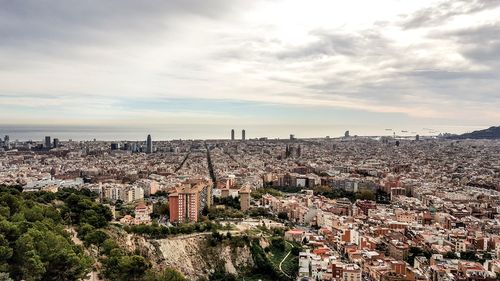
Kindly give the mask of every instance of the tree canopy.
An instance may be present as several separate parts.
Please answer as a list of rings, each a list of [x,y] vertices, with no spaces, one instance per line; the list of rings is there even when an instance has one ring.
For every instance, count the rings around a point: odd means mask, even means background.
[[[62,217],[54,205],[41,203],[50,198],[55,199],[52,195],[39,199],[31,194],[20,193],[16,188],[1,187],[0,192],[0,270],[5,272],[14,280],[80,280],[89,272],[91,264],[90,258],[86,256],[81,246],[76,245],[72,242],[69,234],[64,228]]]

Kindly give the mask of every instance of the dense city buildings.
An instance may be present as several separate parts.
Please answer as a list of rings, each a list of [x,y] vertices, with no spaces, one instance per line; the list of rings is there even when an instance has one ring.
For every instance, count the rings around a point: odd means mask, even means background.
[[[290,242],[302,245],[297,257],[298,268],[296,274],[300,280],[371,281],[419,280],[434,281],[493,281],[500,270],[500,142],[492,140],[464,140],[456,141],[433,138],[408,139],[351,137],[316,139],[289,139],[283,140],[251,139],[241,143],[228,140],[190,140],[158,141],[152,154],[152,142],[149,136],[146,142],[59,141],[48,151],[45,143],[10,141],[4,138],[0,155],[0,184],[20,186],[25,192],[43,191],[54,192],[66,189],[87,189],[96,193],[101,202],[114,206],[129,205],[133,212],[117,218],[118,222],[127,225],[160,223],[169,226],[204,221],[208,212],[235,212],[232,208],[237,208],[239,221],[252,212],[265,210],[288,226],[282,237]],[[159,220],[151,217],[154,202],[168,206],[169,216]],[[266,227],[280,224],[275,221],[266,221]],[[247,227],[249,222],[241,221],[239,227]],[[220,202],[236,202],[229,207]]]

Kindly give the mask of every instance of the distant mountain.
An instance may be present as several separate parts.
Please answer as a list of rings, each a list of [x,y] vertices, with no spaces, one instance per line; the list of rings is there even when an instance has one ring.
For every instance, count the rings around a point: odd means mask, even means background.
[[[448,138],[455,139],[500,139],[500,126],[497,127],[491,127],[487,129],[474,131],[470,133],[466,133],[461,135],[454,135]]]

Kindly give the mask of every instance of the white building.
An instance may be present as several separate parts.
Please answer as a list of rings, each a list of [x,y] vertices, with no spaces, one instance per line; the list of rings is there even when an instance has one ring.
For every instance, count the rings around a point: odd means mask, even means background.
[[[126,199],[128,199],[123,201],[129,202],[133,202],[138,200],[142,200],[144,197],[144,189],[140,187],[132,187],[127,191],[127,195]]]

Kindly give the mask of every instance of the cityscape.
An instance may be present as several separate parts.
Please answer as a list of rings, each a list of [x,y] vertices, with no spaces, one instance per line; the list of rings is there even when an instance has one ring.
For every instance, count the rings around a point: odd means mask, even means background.
[[[346,0],[161,0],[0,0],[0,281],[500,281],[500,0]]]
[[[342,137],[299,139],[292,134],[285,140],[261,138],[246,139],[244,128],[237,139],[233,128],[224,140],[187,140],[155,141],[150,133],[143,142],[68,141],[49,136],[40,141],[13,141],[6,135],[0,145],[0,185],[18,188],[23,193],[39,196],[48,193],[57,194],[71,190],[91,192],[93,200],[109,208],[111,214],[104,232],[125,244],[127,250],[139,250],[149,266],[157,270],[172,268],[189,280],[343,280],[351,281],[420,280],[497,280],[500,267],[500,142],[496,140],[448,138],[444,136],[401,138],[391,136],[373,137],[351,136],[348,130]],[[86,280],[121,279],[106,271],[106,254],[90,246],[89,251],[95,262],[104,262],[100,267],[95,267]],[[81,234],[83,226],[75,228],[75,239],[87,239]],[[255,247],[259,247],[263,253],[261,258]]]

